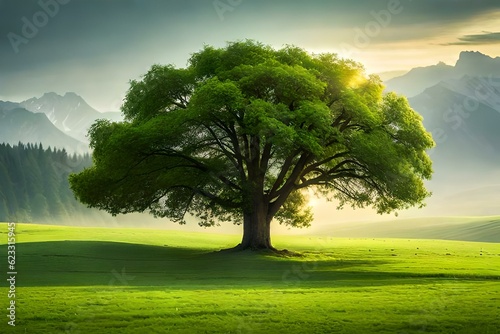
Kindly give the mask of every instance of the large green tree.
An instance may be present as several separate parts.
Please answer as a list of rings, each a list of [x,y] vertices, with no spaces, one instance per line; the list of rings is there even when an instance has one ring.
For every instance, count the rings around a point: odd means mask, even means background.
[[[273,249],[270,236],[270,226],[273,220],[295,227],[309,226],[313,218],[307,200],[308,193],[337,199],[341,205],[349,204],[355,207],[372,206],[383,214],[421,204],[429,194],[422,183],[432,175],[431,161],[425,151],[435,144],[424,128],[421,117],[408,105],[406,98],[390,93],[383,95],[383,86],[377,76],[366,76],[361,64],[329,54],[313,55],[297,47],[288,46],[278,50],[252,41],[230,43],[224,48],[207,47],[191,56],[187,68],[155,65],[138,81],[132,81],[122,108],[126,121],[117,124],[102,120],[94,124],[89,132],[95,165],[70,178],[71,186],[78,199],[89,206],[99,208],[114,214],[148,211],[158,217],[165,217],[183,224],[187,215],[196,216],[202,226],[210,226],[225,221],[243,225],[243,237],[238,249]]]

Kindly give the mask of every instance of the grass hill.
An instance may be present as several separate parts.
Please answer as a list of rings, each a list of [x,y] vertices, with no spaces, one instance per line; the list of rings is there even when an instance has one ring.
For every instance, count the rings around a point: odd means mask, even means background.
[[[0,324],[0,332],[7,333],[302,333],[496,333],[500,325],[499,306],[500,284],[500,245],[492,243],[394,239],[349,239],[321,237],[274,237],[275,246],[300,252],[300,256],[280,257],[263,254],[216,252],[238,242],[239,236],[139,229],[66,227],[20,224],[16,228],[16,267],[17,273],[16,288],[17,324],[8,328],[5,321]],[[0,224],[0,252],[7,255],[7,224]],[[7,296],[7,287],[2,287],[2,295]],[[2,299],[5,311],[7,298]]]
[[[382,222],[363,222],[345,223],[318,227],[311,233],[314,235],[326,235],[334,237],[375,238],[437,239],[467,241],[484,242],[493,242],[500,243],[500,216],[491,216],[489,217],[435,217],[423,218],[401,219]]]

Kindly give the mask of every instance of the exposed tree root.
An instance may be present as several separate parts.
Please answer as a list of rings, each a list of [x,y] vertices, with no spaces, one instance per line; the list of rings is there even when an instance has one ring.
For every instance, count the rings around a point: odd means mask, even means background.
[[[267,255],[283,257],[303,257],[303,254],[287,250],[288,249],[280,250],[273,247],[253,247],[249,246],[245,247],[239,244],[237,246],[230,248],[217,251],[217,253],[238,253],[245,252],[262,255]]]

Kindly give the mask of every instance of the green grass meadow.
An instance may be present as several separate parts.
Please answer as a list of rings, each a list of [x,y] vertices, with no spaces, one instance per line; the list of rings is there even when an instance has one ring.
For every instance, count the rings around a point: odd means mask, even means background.
[[[301,333],[455,333],[488,334],[500,333],[500,244],[494,243],[405,239],[332,238],[303,236],[275,236],[272,243],[278,248],[298,252],[302,256],[284,257],[263,254],[215,252],[237,244],[241,236],[142,229],[92,228],[18,224],[16,228],[16,317],[16,327],[7,326],[7,282],[3,280],[1,296],[3,313],[0,333],[69,333],[73,334],[114,333]],[[0,224],[0,248],[4,278],[7,272],[7,224]]]

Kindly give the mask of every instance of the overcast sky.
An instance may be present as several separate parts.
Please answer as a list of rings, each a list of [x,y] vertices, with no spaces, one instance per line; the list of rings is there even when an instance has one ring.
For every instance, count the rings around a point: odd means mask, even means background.
[[[205,44],[224,46],[226,42],[250,38],[278,47],[287,44],[294,44],[314,52],[335,52],[362,62],[370,73],[392,70],[402,70],[444,62],[454,64],[461,50],[477,50],[494,57],[500,55],[500,0],[309,0],[37,0],[0,0],[0,99],[18,101],[52,91],[62,94],[70,90],[84,97],[90,105],[101,111],[118,110],[130,79],[136,79],[155,63],[185,66],[190,54],[200,49]]]

